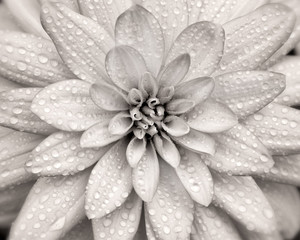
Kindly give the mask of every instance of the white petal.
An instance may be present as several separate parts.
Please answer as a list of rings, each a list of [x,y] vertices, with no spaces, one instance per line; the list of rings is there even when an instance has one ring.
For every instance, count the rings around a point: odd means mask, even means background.
[[[129,143],[126,150],[126,157],[129,164],[132,168],[135,168],[143,156],[146,150],[146,146],[147,142],[145,139],[146,138],[139,139],[135,137],[133,137]]]
[[[164,55],[164,43],[163,34],[159,24],[156,18],[149,12],[140,6],[136,5],[123,13],[117,20],[115,29],[116,39],[117,44],[130,46],[138,50],[140,54],[144,57],[147,67],[154,77],[156,77],[160,69]]]
[[[117,143],[101,158],[97,164],[93,169],[91,173],[87,187],[85,203],[85,207],[86,213],[89,219],[100,218],[114,211],[116,208],[121,206],[126,200],[132,190],[131,169],[127,162],[126,157],[126,151],[127,141],[122,140]]]
[[[21,30],[17,23],[16,18],[15,20],[7,6],[4,4],[0,4],[0,29],[2,30],[19,31]]]
[[[132,119],[130,114],[127,112],[121,112],[117,114],[109,121],[108,131],[113,135],[122,135],[126,134],[130,130],[134,123]]]
[[[173,99],[169,102],[167,103],[166,107],[166,111],[171,115],[178,115],[183,114],[191,110],[195,105],[195,101],[191,99],[184,99],[180,98],[182,99]]]
[[[162,123],[162,128],[169,134],[173,136],[178,137],[182,136],[188,133],[190,129],[188,124],[181,118],[176,116],[167,116]]]
[[[91,221],[86,218],[85,218],[76,225],[62,238],[59,239],[62,240],[83,240],[81,239],[88,240],[94,240]]]

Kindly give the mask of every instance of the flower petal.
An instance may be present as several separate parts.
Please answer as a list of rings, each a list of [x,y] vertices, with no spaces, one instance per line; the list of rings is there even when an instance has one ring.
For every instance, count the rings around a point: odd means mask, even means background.
[[[134,5],[129,9],[119,16],[117,20],[115,29],[116,43],[120,45],[127,45],[134,48],[142,55],[145,60],[147,67],[154,77],[156,77],[160,69],[164,55],[164,41],[163,34],[158,21],[152,14],[142,7],[138,5]]]
[[[194,100],[186,99],[173,99],[168,103],[167,103],[166,107],[166,111],[171,115],[179,115],[185,113],[189,111],[195,106],[195,102]]]
[[[72,228],[64,237],[60,238],[60,240],[83,240],[81,239],[88,240],[94,240],[93,232],[92,227],[91,221],[86,218],[85,218]]]
[[[2,30],[19,31],[21,30],[17,23],[16,19],[14,18],[8,8],[5,4],[0,4],[0,29]]]
[[[20,32],[0,31],[1,38],[0,41],[0,49],[1,59],[0,74],[9,80],[30,86],[46,86],[52,83],[71,78],[74,76],[64,64],[57,53],[55,47],[51,41],[32,35]]]
[[[126,134],[122,135],[115,135],[111,134],[108,128],[109,126],[109,120],[107,121],[103,121],[96,124],[91,127],[83,133],[81,137],[80,142],[81,147],[85,148],[102,147],[106,146],[111,143],[115,142],[120,139],[124,137]]]
[[[13,89],[22,88],[23,86],[17,83],[7,79],[0,76],[0,81],[1,85],[0,88],[0,92],[5,91],[11,90]]]
[[[21,238],[36,239],[44,238],[48,240],[54,240],[58,239],[85,217],[84,212],[84,192],[90,171],[87,170],[73,176],[61,177],[40,178],[33,187],[28,196],[17,218],[12,227],[10,238],[12,240],[16,240]]]
[[[158,158],[156,154],[155,149],[152,143],[153,142],[151,142],[147,144],[145,153],[144,154],[137,165],[137,167],[133,169],[132,174],[132,178],[133,186],[136,192],[143,201],[148,202],[152,201],[154,195],[155,195],[157,188],[159,180],[159,167]]]
[[[193,230],[191,235],[191,239],[194,240],[202,239],[205,240],[221,240],[225,239],[236,240],[241,240],[238,232],[233,222],[226,213],[225,213],[220,209],[217,208],[212,205],[208,206],[209,207],[204,207],[198,204],[195,204],[195,217],[193,225]]]
[[[283,106],[276,104],[270,104],[260,111],[253,115],[247,118],[244,123],[249,130],[255,134],[270,151],[274,155],[279,155],[299,153],[300,151],[300,140],[299,142],[300,134],[300,114],[299,110],[294,109],[289,107]]]
[[[75,75],[81,79],[94,83],[98,79],[105,79],[106,74],[105,74],[104,69],[105,55],[113,46],[114,41],[108,34],[105,29],[89,18],[83,16],[73,11],[66,6],[60,3],[54,3],[44,2],[42,8],[41,21],[46,31],[52,39],[55,44],[58,51],[65,63]]]
[[[239,232],[243,240],[284,240],[278,230],[276,230],[270,233],[266,233],[256,232],[248,229],[240,224],[236,223],[237,227],[239,230]]]
[[[162,159],[169,163],[172,167],[177,168],[180,162],[180,155],[178,150],[176,146],[173,142],[168,136],[168,135],[162,132],[160,137],[158,134],[154,135],[153,139],[154,145],[155,143],[155,148],[158,153]]]
[[[292,11],[292,10],[281,4],[266,4],[250,13],[242,17],[233,20],[223,25],[226,33],[226,39],[223,57],[216,75],[227,72],[239,70],[251,70],[256,69],[284,44],[289,37],[294,27],[295,21],[295,16]]]
[[[230,176],[225,174],[213,173],[214,187],[214,204],[225,210],[231,217],[242,224],[248,229],[252,231],[260,232],[265,233],[270,233],[276,229],[276,224],[275,220],[274,213],[269,203],[262,192],[251,177],[238,177]]]
[[[145,98],[149,97],[156,97],[156,95],[158,92],[158,84],[155,78],[148,72],[144,74],[143,75],[139,82],[139,90],[141,91]]]
[[[93,169],[87,186],[85,205],[86,213],[89,219],[101,218],[108,214],[112,212],[118,207],[122,205],[126,200],[132,189],[131,169],[127,162],[126,157],[126,147],[128,143],[125,139],[118,142],[104,155]]]
[[[202,155],[203,159],[208,166],[219,172],[224,172],[233,174],[238,175],[257,175],[262,174],[272,168],[274,162],[268,152],[265,146],[260,142],[256,136],[252,134],[249,130],[240,124],[225,132],[213,135],[216,142],[216,152],[214,156],[206,155]]]
[[[55,132],[57,129],[43,121],[30,110],[31,103],[35,96],[41,89],[39,88],[19,88],[14,90],[5,91],[0,93],[0,99],[2,108],[0,114],[0,124],[3,126],[9,127],[17,130],[46,135]]]
[[[126,150],[126,157],[129,164],[132,168],[136,168],[139,161],[140,161],[144,154],[146,150],[146,146],[147,142],[145,139],[146,138],[139,139],[135,137],[133,137],[129,143]]]
[[[97,161],[105,154],[109,147],[100,148],[100,149],[85,148],[81,148],[80,141],[81,133],[58,132],[51,135],[42,142],[36,147],[32,153],[32,158],[26,162],[27,171],[31,172],[40,176],[71,175],[78,172],[82,171],[92,165]]]
[[[209,99],[203,103],[196,106],[189,112],[184,115],[183,118],[188,124],[192,128],[199,131],[203,132],[212,133],[216,133],[224,131],[229,129],[238,124],[238,120],[234,113],[231,110],[221,103],[214,101],[216,100]]]
[[[158,78],[159,80],[160,86],[175,86],[182,81],[188,72],[190,66],[191,60],[190,55],[188,54],[181,54],[167,65],[160,74]]]
[[[180,145],[194,152],[201,153],[207,153],[213,155],[215,152],[215,142],[213,138],[206,134],[192,129],[190,129],[189,133],[181,137],[172,137],[173,140]]]
[[[225,104],[240,118],[244,118],[258,111],[274,100],[285,88],[285,76],[279,73],[263,71],[239,71],[228,73],[215,77],[215,87],[212,96],[216,100]]]
[[[110,77],[110,80],[114,83],[120,88],[126,91],[128,91],[133,88],[137,88],[139,81],[145,72],[148,72],[143,58],[138,51],[128,46],[118,46],[109,51],[106,57],[106,68],[107,72]]]
[[[198,104],[202,102],[208,98],[212,92],[214,88],[214,81],[212,78],[208,77],[200,77],[202,78],[197,78],[181,84],[180,85],[176,87],[174,97],[177,98],[181,98],[190,99],[195,101],[195,104]]]
[[[201,160],[200,156],[190,151],[183,148],[179,148],[181,157],[180,165],[176,168],[176,172],[179,178],[187,191],[193,200],[202,205],[207,206],[211,203],[213,195],[213,184],[212,177],[209,170],[202,160]]]
[[[182,54],[188,53],[191,58],[191,62],[190,69],[188,73],[185,78],[187,80],[196,78],[204,76],[208,76],[212,74],[217,67],[221,59],[223,51],[224,43],[224,32],[222,27],[209,22],[198,22],[188,27],[178,36],[173,45],[168,55],[166,62],[169,63],[177,57]]]
[[[287,56],[283,59],[277,64],[271,67],[269,70],[282,73],[286,76],[286,87],[284,91],[275,99],[275,102],[281,104],[291,106],[296,105],[300,105],[300,70],[299,72],[300,64],[300,57],[298,56]]]
[[[129,106],[126,100],[126,96],[118,89],[115,87],[108,84],[100,83],[96,83],[98,84],[93,84],[90,89],[90,95],[95,104],[101,108],[108,111],[117,111],[126,110],[130,107]]]
[[[110,2],[108,2],[105,0],[96,1],[90,0],[78,0],[79,6],[80,4],[80,9],[84,15],[90,18],[99,23],[112,37],[114,36],[115,24],[117,19],[121,14],[122,13],[130,7],[132,6],[132,0],[114,0]]]
[[[163,161],[160,161],[160,178],[158,188],[152,202],[145,203],[145,211],[149,216],[150,223],[156,238],[159,239],[169,240],[180,239],[189,239],[193,220],[194,204],[188,193],[187,193],[177,176],[174,170],[168,164]]]
[[[173,136],[178,137],[182,136],[188,133],[190,129],[188,124],[181,118],[176,116],[167,116],[162,123],[162,128],[169,134]]]
[[[300,224],[300,218],[299,214],[294,214],[300,212],[300,198],[299,193],[296,187],[275,183],[264,181],[258,181],[257,183],[267,198],[271,205],[274,210],[278,228],[284,239],[294,239],[295,235],[298,233]]]
[[[87,129],[97,122],[107,118],[110,114],[98,108],[89,96],[89,89],[91,84],[80,80],[68,80],[50,85],[45,88],[36,95],[32,102],[31,108],[32,112],[39,116],[44,121],[59,129],[67,131],[82,131]]]
[[[117,114],[110,120],[108,127],[108,131],[113,135],[123,135],[127,133],[132,127],[134,123],[133,120],[128,112],[121,112]]]
[[[131,240],[134,236],[138,229],[139,224],[141,215],[142,207],[142,201],[137,195],[133,190],[126,200],[121,206],[111,213],[101,218],[91,220],[93,224],[94,240],[100,240],[104,238],[109,239],[114,239]]]
[[[5,3],[9,10],[17,21],[26,32],[33,33],[36,35],[41,36],[45,38],[49,38],[48,36],[42,27],[40,20],[40,5],[38,1],[28,0],[24,0],[21,2],[17,0],[4,0]]]

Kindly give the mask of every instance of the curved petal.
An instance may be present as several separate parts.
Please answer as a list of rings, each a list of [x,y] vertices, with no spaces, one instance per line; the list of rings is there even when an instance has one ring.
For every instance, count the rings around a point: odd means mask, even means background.
[[[202,205],[207,206],[211,203],[213,195],[213,182],[212,177],[209,170],[205,164],[201,159],[200,156],[190,151],[183,148],[179,148],[181,157],[180,165],[176,168],[176,172],[178,176],[186,190],[194,201]]]
[[[4,31],[0,31],[1,38],[0,41],[0,51],[1,57],[0,75],[1,75],[10,80],[16,82],[29,86],[38,86],[36,87],[46,86],[52,83],[67,79],[71,79],[74,76],[64,64],[57,53],[55,47],[51,41],[32,35],[20,32]]]
[[[144,74],[143,75],[139,82],[139,90],[141,91],[145,98],[149,97],[156,97],[157,92],[158,94],[158,89],[159,87],[157,82],[155,78],[148,72]]]
[[[32,158],[26,162],[27,171],[42,176],[68,175],[72,175],[85,169],[89,167],[99,160],[106,152],[110,146],[98,149],[88,148],[81,148],[80,141],[81,133],[58,132],[51,135],[42,142],[36,147],[32,153]]]
[[[162,31],[158,21],[152,14],[142,7],[138,5],[134,5],[129,9],[119,16],[117,20],[115,29],[116,43],[122,45],[127,45],[136,49],[143,57],[149,70],[155,78],[157,76],[161,66],[164,55],[164,40]]]
[[[258,111],[274,100],[285,88],[285,76],[279,73],[263,71],[239,71],[228,73],[215,77],[215,87],[212,96],[216,100],[225,104],[240,118],[244,118]]]
[[[78,78],[94,83],[98,79],[105,79],[106,75],[104,70],[105,54],[113,47],[114,41],[108,34],[106,30],[89,18],[83,16],[73,11],[66,6],[60,3],[56,3],[44,2],[42,6],[41,23],[42,21],[43,26],[55,44],[58,51],[65,63]]]
[[[92,227],[91,221],[86,218],[85,218],[72,228],[64,237],[60,238],[60,240],[83,240],[81,239],[88,240],[94,240],[93,232]]]
[[[228,131],[222,133],[216,134],[213,136],[216,142],[216,152],[214,156],[206,155],[202,155],[203,159],[208,166],[219,172],[224,172],[236,175],[259,175],[264,173],[268,171],[273,167],[274,163],[266,147],[260,142],[258,138],[254,135],[246,128],[242,125],[239,124],[234,127]]]
[[[289,37],[294,27],[295,21],[295,16],[292,10],[281,4],[266,4],[250,13],[242,17],[233,20],[223,25],[226,33],[226,39],[223,57],[216,75],[227,72],[239,70],[250,70],[257,69],[283,45]]]
[[[286,87],[284,91],[275,99],[275,102],[281,104],[291,106],[296,105],[300,105],[300,70],[299,72],[300,64],[300,57],[298,56],[286,56],[286,57],[282,59],[279,63],[271,67],[269,70],[277,72],[279,72],[285,75],[286,79]]]
[[[132,240],[136,233],[138,229],[141,216],[142,208],[142,201],[133,190],[126,200],[121,206],[111,213],[101,218],[91,220],[93,224],[94,240],[100,240],[104,238],[109,239],[113,239]]]
[[[138,88],[138,84],[143,75],[147,70],[144,60],[140,53],[133,48],[126,46],[118,46],[109,51],[106,57],[106,68],[107,72],[110,77],[110,80],[114,83],[120,88],[126,91],[129,91],[133,88]]]
[[[234,223],[227,214],[220,209],[217,208],[212,205],[208,206],[209,207],[204,207],[198,204],[195,204],[195,217],[193,225],[193,231],[191,235],[191,240],[196,240],[200,239],[207,240],[221,240],[225,239],[236,240],[242,240],[239,235]]]
[[[167,116],[162,123],[162,128],[169,134],[173,136],[178,137],[182,136],[188,133],[190,129],[188,124],[181,118],[176,116]]]
[[[148,214],[153,233],[157,239],[171,240],[178,239],[189,239],[193,220],[194,204],[188,193],[187,193],[177,176],[174,169],[163,161],[160,161],[160,178],[157,190],[152,202],[145,203],[145,212]]]
[[[175,168],[178,167],[178,166],[180,162],[180,155],[178,150],[176,146],[173,142],[167,135],[162,132],[160,137],[158,134],[154,135],[153,140],[155,147],[156,150],[162,159],[169,163],[171,166]]]
[[[195,101],[190,99],[172,99],[171,101],[167,103],[166,107],[166,111],[171,115],[178,115],[183,114],[191,110],[195,105]]]
[[[87,187],[85,203],[85,207],[86,213],[89,219],[101,218],[108,214],[112,212],[118,207],[125,202],[130,193],[132,189],[132,185],[131,174],[132,171],[126,160],[126,151],[127,141],[121,140],[112,147],[100,160],[93,169],[91,173]]]
[[[87,129],[97,122],[107,118],[110,114],[98,108],[89,96],[89,89],[91,84],[80,80],[68,80],[53,84],[45,88],[36,95],[32,102],[31,108],[32,112],[39,116],[44,121],[59,129],[66,131],[82,131]]]
[[[159,75],[158,77],[160,86],[175,86],[182,81],[188,72],[190,67],[191,59],[189,54],[183,54],[181,55],[180,55],[168,64],[162,71]]]
[[[183,118],[191,128],[202,132],[211,133],[215,133],[222,132],[228,130],[237,124],[238,124],[238,120],[235,114],[227,107],[221,103],[215,101],[215,100],[210,99],[197,105],[189,112],[184,115]]]
[[[154,195],[155,195],[157,188],[159,180],[159,164],[157,155],[155,151],[155,149],[152,143],[151,142],[147,144],[145,153],[144,154],[137,165],[136,168],[134,168],[132,172],[132,176],[133,186],[136,192],[143,201],[148,202],[152,201]]]
[[[73,176],[61,177],[40,178],[31,190],[17,218],[12,227],[10,238],[12,240],[16,240],[21,238],[36,239],[40,239],[42,234],[45,239],[54,240],[58,239],[85,217],[84,210],[84,192],[90,171],[87,170]]]
[[[16,20],[12,15],[8,8],[5,4],[0,4],[0,29],[2,30],[19,31],[21,30]]]
[[[189,133],[181,137],[172,137],[173,140],[180,145],[194,152],[201,153],[207,153],[213,155],[215,152],[215,141],[213,138],[206,134],[192,129],[190,129]]]
[[[170,50],[168,54],[166,62],[169,63],[177,57],[182,54],[188,53],[191,58],[191,62],[190,69],[184,80],[187,80],[210,75],[214,72],[218,65],[221,59],[223,51],[224,43],[224,33],[223,28],[219,25],[214,24],[209,22],[198,22],[188,27],[178,36]]]
[[[142,158],[146,150],[146,146],[147,142],[145,139],[146,138],[139,139],[135,137],[133,137],[129,143],[126,150],[126,157],[129,164],[132,168],[136,168],[137,166],[137,165]]]
[[[274,155],[281,155],[299,153],[300,151],[300,140],[299,142],[300,135],[300,114],[299,110],[292,108],[275,104],[270,104],[260,111],[253,115],[247,118],[244,122],[247,128],[257,136],[261,141],[270,151]]]
[[[276,223],[274,213],[269,203],[260,189],[255,182],[251,177],[238,177],[230,176],[225,174],[213,173],[214,187],[214,204],[225,210],[232,218],[239,222],[243,225],[249,230],[263,233],[270,233],[276,229]]]
[[[11,90],[13,89],[22,88],[23,86],[17,83],[7,79],[0,76],[0,81],[1,85],[0,88],[0,92],[5,91]]]
[[[0,124],[3,126],[9,127],[20,131],[24,131],[33,133],[46,135],[55,132],[57,129],[43,121],[30,110],[31,103],[35,96],[41,89],[39,88],[19,88],[13,90],[5,91],[0,93],[0,99],[2,108],[0,114]]]
[[[108,127],[108,131],[113,135],[123,135],[127,133],[132,127],[134,123],[133,120],[128,112],[121,112],[117,114],[110,120]]]

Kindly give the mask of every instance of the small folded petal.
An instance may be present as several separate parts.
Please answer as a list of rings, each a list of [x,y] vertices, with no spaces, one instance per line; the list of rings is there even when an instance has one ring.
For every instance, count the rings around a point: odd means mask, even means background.
[[[51,41],[32,35],[20,32],[1,31],[0,48],[1,60],[0,75],[12,81],[29,86],[38,87],[46,86],[59,81],[73,78],[74,76],[66,66],[65,66],[57,52],[54,45]]]
[[[32,133],[47,135],[52,133],[56,131],[56,128],[48,124],[42,120],[37,116],[30,110],[31,104],[37,93],[42,90],[39,88],[19,88],[14,90],[5,91],[0,93],[1,108],[0,117],[0,124],[3,126],[15,129],[20,131],[24,131]]]
[[[156,77],[160,69],[164,55],[164,39],[162,30],[158,21],[152,14],[142,7],[138,5],[134,5],[129,9],[119,16],[116,23],[115,31],[116,43],[120,45],[127,45],[134,48],[142,55],[145,60],[147,67],[153,76]]]
[[[172,167],[177,168],[180,162],[180,155],[178,150],[176,146],[173,142],[168,136],[168,135],[162,132],[160,137],[158,134],[154,135],[153,140],[155,147],[156,151],[157,151],[161,158],[171,165]]]
[[[203,132],[210,133],[215,133],[222,132],[228,130],[237,124],[238,124],[238,120],[236,116],[227,106],[212,99],[209,99],[203,103],[196,106],[189,112],[182,116],[183,118],[192,129]]]
[[[92,220],[94,236],[94,240],[102,240],[104,236],[107,239],[113,239],[132,240],[136,233],[138,229],[140,221],[142,209],[142,201],[133,190],[126,200],[121,206],[111,213],[107,215],[102,218],[97,218]]]
[[[129,164],[132,168],[135,168],[143,156],[146,150],[146,146],[147,142],[145,139],[146,138],[139,139],[135,137],[133,137],[129,143],[126,150],[126,157]]]
[[[83,16],[73,11],[63,4],[56,2],[57,3],[44,2],[42,6],[41,15],[41,21],[46,31],[53,41],[60,55],[65,63],[78,78],[94,83],[98,79],[105,79],[106,74],[104,70],[105,62],[105,56],[112,47],[114,42],[103,27],[99,25],[91,19]]]
[[[26,239],[37,239],[44,238],[48,240],[55,240],[59,239],[85,217],[84,208],[84,193],[90,171],[86,170],[73,176],[59,177],[40,178],[33,187],[30,192],[17,218],[12,227],[10,238],[11,240]]]
[[[300,198],[299,193],[296,187],[275,183],[264,181],[258,181],[257,183],[267,198],[271,205],[274,210],[278,228],[280,232],[284,239],[294,239],[299,230],[300,222],[300,217],[298,213],[300,212]]]
[[[217,208],[212,205],[208,206],[209,207],[204,207],[198,204],[195,204],[195,217],[193,225],[193,228],[191,236],[191,240],[200,240],[198,239],[207,240],[224,240],[222,239],[231,240],[242,240],[239,235],[234,223],[227,214],[220,209]]]
[[[251,177],[240,177],[230,176],[225,174],[213,173],[214,189],[214,204],[219,207],[223,209],[235,220],[243,225],[248,229],[252,231],[260,232],[265,233],[269,233],[276,230],[276,223],[274,213],[269,203],[260,189],[255,182]]]
[[[18,23],[26,32],[33,33],[38,36],[40,36],[44,38],[49,38],[42,26],[40,20],[40,5],[38,1],[28,0],[19,1],[17,0],[4,0],[4,2],[9,9],[9,10],[14,17],[17,21]]]
[[[80,141],[81,133],[58,132],[51,135],[38,145],[32,152],[32,157],[26,163],[27,171],[42,176],[71,175],[84,170],[92,165],[96,162],[106,153],[110,146],[106,147],[97,149],[93,148],[81,148]]]
[[[89,89],[92,84],[79,80],[67,80],[50,85],[45,88],[36,95],[32,102],[31,111],[40,117],[44,121],[53,126],[61,130],[68,131],[82,131],[87,129],[99,121],[109,118],[111,114],[104,111],[94,104],[89,94]]]
[[[149,219],[149,223],[152,229],[152,233],[156,239],[172,240],[177,239],[189,239],[191,231],[194,211],[194,204],[192,200],[177,176],[173,168],[163,161],[160,161],[160,177],[157,191],[152,201],[148,203],[145,203],[145,215],[148,215]],[[147,233],[150,231],[146,227]],[[147,223],[147,217],[146,219],[146,225]]]
[[[208,77],[200,77],[202,78],[197,78],[181,84],[175,88],[175,93],[174,97],[177,98],[182,98],[194,100],[196,105],[204,101],[209,97],[212,92],[214,88],[214,81],[212,78]]]
[[[219,25],[214,24],[209,22],[198,22],[188,27],[178,36],[173,45],[168,55],[166,62],[169,63],[177,57],[182,54],[189,54],[191,58],[191,62],[190,69],[188,73],[185,78],[185,80],[193,79],[198,77],[207,76],[211,75],[215,70],[217,68],[222,56],[224,45],[224,33],[223,28]]]
[[[239,71],[228,73],[215,77],[215,87],[212,96],[216,100],[225,104],[240,118],[244,118],[258,111],[274,100],[285,88],[285,76],[279,73],[263,71]]]
[[[162,105],[168,102],[173,98],[175,91],[175,90],[174,86],[165,86],[167,87],[162,87],[160,88],[157,96],[159,100]]]
[[[176,58],[172,61],[163,69],[158,78],[159,80],[160,86],[175,86],[182,81],[188,72],[190,67],[191,59],[189,54],[182,54]]]
[[[83,133],[80,140],[80,144],[82,148],[87,148],[102,147],[106,146],[111,143],[115,142],[120,139],[124,137],[126,133],[122,135],[113,135],[109,130],[109,122],[111,121],[107,120],[109,121],[102,121],[94,125],[87,130]]]
[[[201,153],[207,153],[213,155],[214,155],[215,151],[215,141],[212,137],[207,134],[198,131],[193,129],[190,129],[189,133],[181,137],[172,137],[173,140],[180,145],[194,152]]]
[[[153,197],[156,192],[159,180],[159,161],[154,147],[151,141],[150,143],[147,144],[144,154],[132,172],[132,178],[133,186],[136,192],[143,201],[148,202],[152,201]]]
[[[126,159],[126,148],[128,144],[126,140],[120,140],[101,158],[93,169],[90,176],[86,191],[85,206],[86,213],[89,219],[101,218],[112,212],[123,204],[128,197],[132,189],[132,181],[131,177],[132,171]]]
[[[245,126],[260,139],[262,143],[266,146],[273,155],[280,155],[300,153],[300,114],[299,110],[285,106],[277,104],[270,104],[260,111],[253,115],[247,118],[244,122]]]
[[[113,135],[123,135],[127,133],[132,127],[134,123],[133,120],[128,112],[121,112],[117,114],[110,120],[108,127],[108,131]]]
[[[274,182],[276,182],[293,185],[296,186],[300,186],[300,156],[298,153],[297,155],[277,156],[273,156],[274,161],[275,163],[273,167],[268,171],[264,174],[259,174],[257,177]]]
[[[72,228],[65,236],[59,239],[62,240],[83,240],[81,239],[88,240],[94,240],[93,232],[92,227],[91,221],[86,218],[85,218]]]
[[[9,228],[17,216],[34,182],[29,182],[27,183],[13,186],[0,192],[0,227],[3,228]]]
[[[176,168],[176,172],[181,182],[193,200],[198,203],[207,207],[211,203],[213,195],[213,182],[212,177],[209,170],[205,164],[201,159],[199,155],[183,148],[179,149],[181,157],[180,165]]]
[[[300,70],[299,72],[300,66],[300,57],[298,56],[286,56],[286,57],[282,59],[279,63],[271,67],[269,70],[282,73],[286,76],[286,87],[284,91],[275,99],[275,102],[281,104],[291,106],[296,105],[300,105]]]
[[[223,172],[230,173],[236,175],[259,175],[270,170],[273,166],[274,162],[268,152],[267,148],[260,142],[258,138],[254,135],[246,128],[240,124],[225,132],[213,135],[216,142],[216,152],[214,156],[206,155],[202,155],[203,159],[208,166],[219,172]]]
[[[95,1],[91,0],[78,0],[79,5],[81,10],[83,14],[84,15],[92,19],[97,22],[109,33],[111,37],[114,37],[115,24],[118,17],[126,10],[130,7],[132,6],[132,0],[113,0],[109,2],[106,0]]]
[[[166,107],[166,111],[171,115],[178,115],[183,114],[191,110],[195,105],[195,101],[191,99],[173,99],[168,103],[167,103]]]
[[[118,46],[109,51],[106,57],[106,70],[109,76],[110,76],[110,80],[120,88],[126,91],[130,91],[133,88],[137,88],[140,80],[143,75],[147,70],[144,59],[138,51],[128,46]]]
[[[109,84],[101,83],[97,83],[92,85],[90,89],[90,96],[96,105],[105,110],[110,111],[119,111],[126,110],[130,107],[129,106],[126,100],[126,96],[117,88]]]
[[[176,116],[167,116],[162,123],[162,128],[169,134],[173,136],[178,137],[182,136],[188,133],[190,129],[189,125],[181,118]]]
[[[295,21],[295,16],[292,10],[285,6],[280,4],[266,4],[250,13],[242,17],[233,20],[223,25],[226,35],[226,39],[223,57],[216,75],[227,72],[239,70],[251,70],[256,69],[259,67],[281,47],[288,39],[294,27]]]

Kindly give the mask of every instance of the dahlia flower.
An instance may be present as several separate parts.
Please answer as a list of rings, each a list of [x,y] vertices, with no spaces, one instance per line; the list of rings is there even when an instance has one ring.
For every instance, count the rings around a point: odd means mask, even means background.
[[[63,1],[55,0],[27,1],[7,0],[2,8],[3,16],[0,44],[1,103],[0,108],[0,162],[2,166],[0,173],[0,222],[4,227],[12,224],[9,239],[108,239],[162,240],[213,239],[247,240],[262,239],[292,239],[300,228],[300,199],[296,186],[300,185],[300,113],[294,106],[299,104],[300,98],[295,86],[299,83],[297,67],[300,63],[299,57],[285,55],[300,41],[300,4],[293,0],[287,2],[262,0],[258,1],[130,0],[71,0]]]

